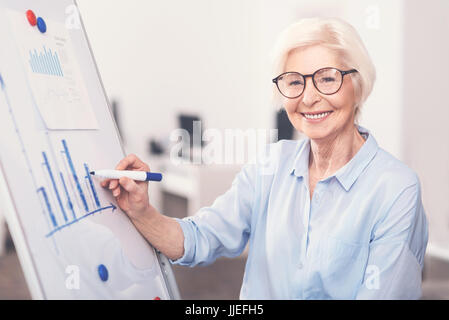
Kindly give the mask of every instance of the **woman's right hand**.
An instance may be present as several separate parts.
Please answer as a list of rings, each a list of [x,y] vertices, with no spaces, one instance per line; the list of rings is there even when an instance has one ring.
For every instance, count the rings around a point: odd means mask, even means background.
[[[111,189],[119,207],[129,216],[132,222],[143,236],[157,249],[163,253],[168,258],[174,260],[181,258],[184,253],[184,235],[180,224],[174,219],[161,214],[149,203],[148,188],[148,182],[144,181],[135,181],[131,179],[123,177],[119,179],[106,179],[101,182],[102,187]],[[149,166],[132,153],[119,162],[115,169],[118,170],[150,171]]]
[[[148,182],[144,181],[135,181],[129,178],[123,177],[119,179],[106,179],[101,182],[101,186],[105,188],[107,187],[111,190],[113,195],[116,199],[118,205],[132,220],[141,218],[143,215],[147,214],[152,207],[149,202],[148,189]],[[150,167],[142,161],[134,154],[130,154],[119,162],[115,169],[117,170],[150,171]]]

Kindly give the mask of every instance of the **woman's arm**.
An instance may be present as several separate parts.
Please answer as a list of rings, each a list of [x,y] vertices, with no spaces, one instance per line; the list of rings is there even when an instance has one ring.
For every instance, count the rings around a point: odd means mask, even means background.
[[[424,256],[428,238],[428,227],[421,199],[419,180],[415,184],[404,189],[394,202],[387,214],[379,221],[374,230],[373,238],[370,244],[369,256],[364,280],[357,294],[357,299],[419,299],[421,295],[422,272]]]
[[[184,245],[184,255],[173,263],[190,266],[211,264],[217,258],[221,256],[232,257],[240,255],[243,251],[248,241],[251,227],[251,218],[253,209],[255,193],[254,181],[255,173],[255,165],[245,165],[234,179],[231,187],[223,194],[215,199],[212,205],[202,208],[193,216],[182,219],[177,219],[182,229],[185,238]]]
[[[176,260],[180,258],[184,255],[184,237],[183,232],[178,222],[174,219],[163,215],[150,205],[146,214],[142,215],[138,218],[131,219],[133,223],[139,231],[155,248],[161,252],[168,258],[172,260]]]
[[[236,176],[229,190],[217,198],[211,206],[201,208],[195,216],[181,219],[167,217],[158,212],[149,202],[148,191],[148,182],[141,182],[126,178],[120,178],[120,180],[106,180],[101,183],[103,187],[109,186],[119,206],[128,216],[139,231],[152,245],[175,263],[190,266],[210,263],[220,256],[235,256],[240,254],[244,249],[249,237],[252,211],[254,202],[256,168],[256,164],[247,164]],[[150,171],[150,167],[134,155],[129,155],[117,165],[116,170],[131,170]]]

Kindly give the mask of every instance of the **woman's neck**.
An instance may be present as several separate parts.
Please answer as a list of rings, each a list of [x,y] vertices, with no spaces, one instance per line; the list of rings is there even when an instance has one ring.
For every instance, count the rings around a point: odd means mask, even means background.
[[[350,161],[359,150],[365,141],[358,131],[356,125],[352,125],[343,131],[324,139],[315,139],[311,140],[311,145],[309,160],[309,171],[313,172],[314,176],[320,180],[331,175]]]

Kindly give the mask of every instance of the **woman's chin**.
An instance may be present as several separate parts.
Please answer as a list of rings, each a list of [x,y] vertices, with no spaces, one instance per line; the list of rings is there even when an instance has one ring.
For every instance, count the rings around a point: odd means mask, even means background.
[[[325,138],[329,135],[328,129],[324,127],[311,127],[306,125],[302,125],[300,131],[309,138],[313,140],[317,140]]]
[[[313,140],[320,140],[325,138],[328,136],[325,134],[322,133],[324,132],[307,132],[307,131],[303,133],[310,139]]]

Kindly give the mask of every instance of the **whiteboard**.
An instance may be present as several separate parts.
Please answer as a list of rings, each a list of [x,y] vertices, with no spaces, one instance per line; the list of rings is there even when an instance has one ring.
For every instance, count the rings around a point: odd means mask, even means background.
[[[101,168],[113,168],[125,155],[81,21],[77,19],[76,4],[70,0],[44,0],[36,1],[14,0],[0,0],[0,38],[2,42],[0,56],[0,191],[2,210],[6,216],[27,282],[34,299],[167,299],[180,298],[168,259],[155,250],[138,232],[125,214],[118,207],[110,192],[100,187],[99,182],[89,175],[89,171]],[[30,9],[45,22],[46,31],[41,33],[42,25],[33,26],[25,13]]]

